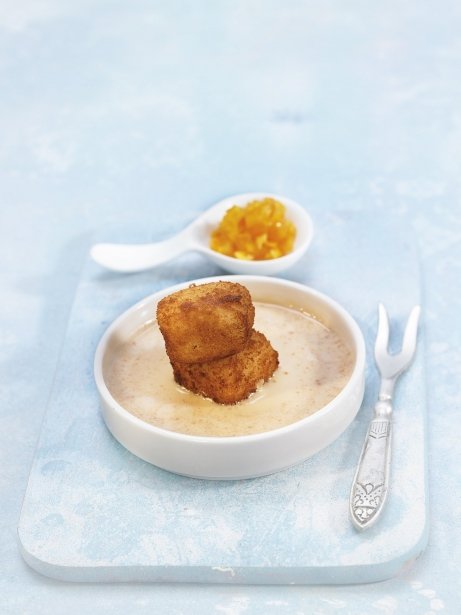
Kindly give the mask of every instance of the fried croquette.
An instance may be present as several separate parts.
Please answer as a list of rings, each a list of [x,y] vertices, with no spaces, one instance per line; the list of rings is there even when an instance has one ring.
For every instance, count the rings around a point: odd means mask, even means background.
[[[255,312],[249,291],[243,286],[237,283],[222,281],[200,285],[194,285],[165,297],[157,305],[157,320],[164,339],[167,353],[172,362],[196,364],[219,359],[242,351],[250,338],[253,325]]]
[[[278,366],[278,354],[264,335],[257,331],[253,330],[249,341],[244,350],[230,356],[209,362],[190,364],[171,362],[176,382],[193,392],[209,398],[220,404],[233,404],[246,398],[256,390],[258,384],[269,379]]]

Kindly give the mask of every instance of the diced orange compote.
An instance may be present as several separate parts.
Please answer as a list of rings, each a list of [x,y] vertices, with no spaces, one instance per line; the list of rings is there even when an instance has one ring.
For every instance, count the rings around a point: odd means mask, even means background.
[[[274,198],[267,197],[260,200],[255,200],[242,207],[235,205],[228,209],[219,225],[211,234],[210,246],[213,250],[229,256],[244,260],[262,260],[278,258],[292,251],[296,234],[296,226],[285,217],[285,206]]]

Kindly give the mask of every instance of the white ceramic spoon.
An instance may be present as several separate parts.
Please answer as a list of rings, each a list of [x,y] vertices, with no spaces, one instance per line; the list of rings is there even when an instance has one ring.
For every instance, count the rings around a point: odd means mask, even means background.
[[[99,264],[111,270],[119,272],[137,272],[153,268],[189,251],[200,252],[223,269],[236,274],[249,274],[272,275],[290,267],[301,258],[308,248],[313,235],[313,226],[311,218],[303,208],[296,202],[281,196],[264,193],[247,193],[229,197],[212,206],[181,232],[166,240],[155,243],[134,245],[101,243],[93,246],[91,250],[91,256]],[[272,196],[286,206],[286,216],[295,224],[297,231],[294,249],[291,253],[275,259],[254,261],[242,260],[224,255],[209,248],[210,233],[219,223],[227,210],[233,205],[245,206],[250,201]]]

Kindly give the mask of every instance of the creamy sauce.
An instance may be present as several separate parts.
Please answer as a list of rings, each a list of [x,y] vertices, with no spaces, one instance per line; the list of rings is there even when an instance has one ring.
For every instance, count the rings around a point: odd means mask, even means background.
[[[182,433],[205,436],[228,436],[245,435],[272,430],[295,422],[314,413],[332,400],[344,387],[352,372],[353,354],[339,336],[314,318],[297,310],[270,304],[256,303],[255,328],[265,334],[279,354],[279,366],[272,378],[247,399],[234,405],[220,405],[186,390],[175,383],[162,336],[156,323],[150,323],[140,329],[126,342],[115,348],[110,361],[105,365],[104,376],[109,390],[118,403],[135,416],[158,427]]]

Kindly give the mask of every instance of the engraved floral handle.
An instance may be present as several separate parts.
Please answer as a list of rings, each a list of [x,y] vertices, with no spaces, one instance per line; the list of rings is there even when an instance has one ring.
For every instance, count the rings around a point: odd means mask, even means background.
[[[352,522],[357,529],[362,530],[371,526],[378,518],[384,506],[388,491],[391,449],[391,408],[382,413],[384,402],[378,402],[375,409],[375,417],[370,423],[352,486],[350,498],[350,511]]]

